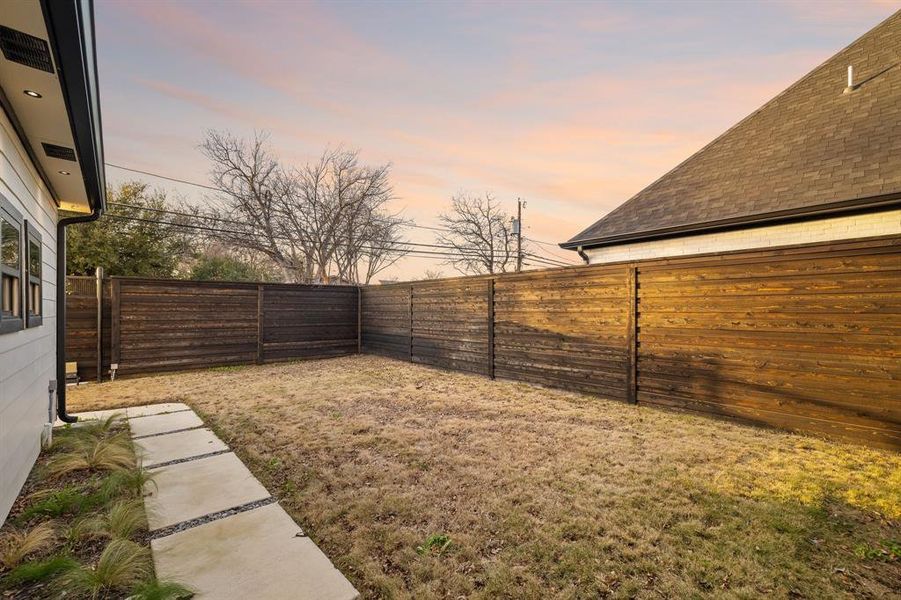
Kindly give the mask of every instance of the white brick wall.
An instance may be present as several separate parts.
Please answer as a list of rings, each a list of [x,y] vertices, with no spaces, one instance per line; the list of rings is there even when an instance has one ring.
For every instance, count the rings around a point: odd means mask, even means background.
[[[825,218],[811,221],[681,237],[590,249],[585,250],[591,264],[688,255],[819,242],[888,235],[901,234],[901,209],[868,214]]]

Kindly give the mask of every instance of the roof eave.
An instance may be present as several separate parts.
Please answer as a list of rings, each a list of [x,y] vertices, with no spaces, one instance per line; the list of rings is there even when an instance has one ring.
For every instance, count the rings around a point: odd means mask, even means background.
[[[105,180],[99,91],[96,68],[96,48],[92,0],[41,0],[41,4],[62,91],[76,148],[87,197],[92,213],[105,211]]]
[[[895,206],[901,206],[901,191],[888,194],[859,198],[811,207],[768,213],[759,215],[738,217],[731,219],[692,224],[641,232],[594,238],[575,239],[559,244],[560,248],[572,250],[642,242],[666,238],[752,227],[777,224],[788,222],[806,220],[845,213],[860,212],[889,208]]]

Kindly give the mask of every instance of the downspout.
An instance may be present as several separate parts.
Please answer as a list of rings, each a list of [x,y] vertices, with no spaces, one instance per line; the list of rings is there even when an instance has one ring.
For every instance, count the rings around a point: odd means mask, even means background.
[[[585,263],[586,264],[590,264],[590,261],[588,255],[584,252],[583,247],[584,246],[579,245],[576,249],[578,255],[582,258]]]
[[[95,207],[90,214],[60,219],[57,224],[56,281],[56,360],[57,396],[57,416],[65,423],[74,423],[78,421],[78,417],[68,414],[66,404],[66,359],[65,355],[66,333],[66,227],[72,224],[96,221],[101,215],[101,208]]]

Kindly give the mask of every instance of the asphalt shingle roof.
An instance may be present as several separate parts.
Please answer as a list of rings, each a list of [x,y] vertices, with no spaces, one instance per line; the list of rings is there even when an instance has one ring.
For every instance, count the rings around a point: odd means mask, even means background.
[[[901,11],[897,12],[645,189],[563,245],[567,247],[639,240],[671,231],[688,231],[722,223],[733,224],[758,220],[763,216],[816,211],[836,203],[846,203],[901,192]],[[855,92],[844,94],[849,64],[854,67]]]

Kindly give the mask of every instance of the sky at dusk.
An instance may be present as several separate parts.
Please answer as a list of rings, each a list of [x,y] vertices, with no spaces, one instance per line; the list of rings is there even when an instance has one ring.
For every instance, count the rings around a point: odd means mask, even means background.
[[[215,2],[96,0],[96,20],[106,158],[108,162],[208,184],[208,165],[197,148],[207,129],[223,129],[248,137],[256,130],[270,131],[272,149],[288,167],[316,159],[326,147],[358,148],[365,163],[393,163],[394,209],[422,225],[434,225],[455,191],[491,192],[514,212],[517,196],[526,200],[525,236],[548,242],[563,242],[645,187],[742,118],[898,9],[898,2],[602,2],[392,3]],[[406,258],[382,276],[420,277],[427,268],[454,275],[453,269],[426,258]],[[192,204],[205,204],[205,190],[150,178],[143,178]],[[108,167],[108,181],[114,183],[142,177]],[[434,231],[409,230],[409,241],[433,242]],[[533,248],[578,262],[574,253],[538,245]]]

